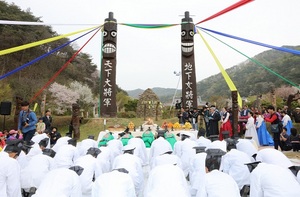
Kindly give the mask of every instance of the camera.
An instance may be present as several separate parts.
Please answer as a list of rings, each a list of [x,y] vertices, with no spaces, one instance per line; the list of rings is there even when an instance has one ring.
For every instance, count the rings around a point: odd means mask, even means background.
[[[25,118],[27,119],[20,124],[23,126],[27,125],[25,124],[27,123],[28,125],[29,121],[29,118]]]

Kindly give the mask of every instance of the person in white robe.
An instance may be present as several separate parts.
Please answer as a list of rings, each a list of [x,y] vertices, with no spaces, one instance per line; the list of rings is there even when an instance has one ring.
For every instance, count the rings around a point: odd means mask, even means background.
[[[165,164],[167,165],[161,165],[157,166],[152,170],[150,172],[148,181],[146,187],[144,191],[144,197],[157,197],[161,196],[168,197],[173,197],[177,196],[184,197],[189,197],[191,196],[189,190],[188,185],[183,172],[178,166],[170,164]]]
[[[97,148],[98,146],[97,142],[95,140],[91,139],[86,139],[82,140],[80,144],[77,146],[78,150],[80,156],[82,156],[86,155],[87,151],[89,148],[93,147]]]
[[[110,159],[110,149],[107,147],[102,146],[102,147],[98,148],[102,151],[101,152],[97,157],[97,163],[96,161],[97,168],[100,168],[102,172],[102,173],[106,173],[111,171],[111,167],[112,163]]]
[[[290,171],[289,169],[282,167],[277,165],[264,163],[260,163],[252,172],[250,178],[250,197],[284,197],[282,196],[290,197],[294,197],[299,196],[300,192],[300,186],[295,177]]]
[[[49,136],[45,133],[40,134],[34,135],[32,139],[31,140],[36,144],[37,144],[42,140],[46,138],[50,140]],[[48,143],[46,147],[46,148],[50,148],[50,143]]]
[[[235,141],[231,139],[227,139],[228,146],[227,147],[227,151],[229,151],[222,158],[220,170],[230,175],[236,182],[237,183],[240,190],[246,185],[250,185],[250,173],[248,167],[244,164],[251,163],[251,160],[246,153],[243,152],[236,149],[235,142]]]
[[[191,138],[191,134],[187,132],[183,134],[180,135],[182,136],[181,139],[183,142],[181,146],[181,149],[182,153],[180,158],[182,163],[182,168],[184,173],[186,177],[188,177],[190,169],[190,161],[192,157],[196,154],[194,147],[198,145],[197,144],[196,141],[189,139]]]
[[[158,134],[158,138],[153,141],[151,145],[149,156],[149,163],[151,167],[152,163],[152,162],[155,157],[160,155],[166,152],[171,151],[172,151],[172,147],[168,141],[162,136],[164,136],[164,132],[159,131],[161,132]]]
[[[165,153],[155,157],[153,160],[152,164],[151,169],[154,169],[156,166],[168,164],[176,165],[182,169],[182,164],[181,160],[177,155],[173,155],[172,152],[173,151],[169,151]]]
[[[280,166],[285,168],[289,168],[289,167],[293,166],[293,164],[282,152],[277,150],[273,148],[267,148],[259,150],[256,157],[256,161],[260,161],[264,163],[272,164]]]
[[[56,154],[54,158],[55,164],[57,168],[68,168],[74,165],[75,160],[79,157],[78,149],[76,147],[76,142],[73,143],[74,139],[67,140],[69,141],[67,142],[71,144],[63,145],[61,146]]]
[[[182,154],[182,149],[181,151],[183,141],[179,140],[177,141],[176,141],[174,145],[174,149],[173,154],[179,157],[180,159]]]
[[[96,162],[97,162],[96,158],[100,153],[100,149],[99,151],[98,147],[92,147],[88,149],[86,155],[80,157],[75,161],[74,165],[82,167],[84,169],[82,173],[79,177],[81,184],[82,197],[90,197],[92,192],[92,188],[94,183],[93,181],[94,179],[102,174],[101,168],[97,168]]]
[[[129,173],[134,183],[135,189],[137,196],[138,196],[142,193],[144,181],[144,177],[143,172],[141,159],[133,154],[135,147],[131,145],[127,145],[123,147],[124,154],[120,155],[115,158],[113,163],[112,168],[113,169],[125,168]]]
[[[245,139],[238,139],[238,143],[236,144],[237,150],[241,151],[247,154],[249,158],[250,158],[252,162],[256,161],[255,158],[257,154],[258,150],[258,148],[253,144],[251,140]]]
[[[1,165],[0,172],[0,196],[3,197],[21,197],[20,174],[20,166],[18,162],[15,158],[17,158],[21,150],[17,146],[11,145],[6,145],[6,146],[3,151],[0,152],[0,161]]]
[[[68,144],[68,140],[72,139],[71,137],[65,136],[64,137],[60,137],[56,142],[54,146],[52,148],[55,152],[59,152],[57,151],[59,150],[61,146],[66,145]]]
[[[101,175],[96,179],[92,189],[92,197],[123,197],[121,196],[128,197],[136,197],[135,189],[133,181],[130,175],[127,173],[117,170],[113,170],[113,171],[106,173],[105,173]]]
[[[47,173],[54,169],[55,169],[55,164],[53,158],[50,157],[41,153],[37,155],[33,156],[26,167],[21,169],[21,188],[25,190],[25,191],[29,191],[30,187],[38,188],[40,184],[44,178]]]
[[[258,146],[260,144],[258,138],[255,122],[253,116],[253,112],[249,111],[251,112],[248,112],[248,118],[245,128],[246,126],[245,137],[252,137],[252,138]]]
[[[211,140],[206,138],[202,136],[200,136],[196,141],[198,145],[198,146],[207,147],[211,142]]]
[[[122,151],[123,145],[121,141],[117,139],[113,139],[107,142],[107,146],[110,150],[110,160],[112,164],[113,162],[113,161],[117,156],[122,154]]]
[[[220,149],[208,149],[206,152],[207,154],[205,162],[205,166],[206,172],[205,176],[203,178],[204,184],[200,185],[199,186],[196,197],[223,197],[227,196],[234,197],[240,197],[240,192],[237,184],[233,178],[229,175],[223,172],[219,171],[221,163],[222,156],[226,153]]]
[[[283,117],[281,121],[282,121],[282,127],[285,127],[287,131],[287,135],[289,135],[290,137],[291,133],[291,128],[293,128],[293,126],[291,118],[287,113],[286,111],[282,111],[282,113]]]
[[[128,140],[128,144],[130,144],[134,146],[135,146],[134,155],[138,156],[142,161],[142,165],[144,166],[148,164],[148,160],[146,147],[144,141],[140,138],[132,138]]]
[[[55,197],[53,196],[62,197],[82,197],[81,187],[80,180],[78,174],[74,171],[67,168],[60,168],[52,170],[48,173],[47,173],[36,192],[32,197]]]
[[[197,153],[196,151],[197,154],[191,159],[190,170],[190,177],[191,191],[191,195],[194,196],[197,194],[198,189],[202,187],[204,185],[204,181],[203,177],[204,177],[206,173],[205,168],[205,162],[207,154],[204,152]]]

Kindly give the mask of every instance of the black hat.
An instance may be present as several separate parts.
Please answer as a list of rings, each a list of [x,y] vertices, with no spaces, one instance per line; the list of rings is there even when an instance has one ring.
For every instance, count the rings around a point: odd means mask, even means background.
[[[79,177],[81,175],[84,169],[85,168],[83,168],[80,166],[73,166],[68,169],[75,171]]]
[[[68,144],[72,145],[76,147],[77,144],[77,140],[73,138],[68,140]]]
[[[229,138],[225,139],[225,140],[227,144],[227,151],[230,151],[232,149],[236,149],[236,144],[239,142],[237,140]]]
[[[116,170],[120,172],[128,174],[130,172],[124,168],[119,168],[117,169],[113,169]]]
[[[99,153],[100,155],[101,151],[99,148],[91,147],[87,150],[87,153],[85,154],[89,154],[96,158],[98,155]]]
[[[23,145],[23,140],[17,139],[15,140],[11,140],[7,141],[7,144],[4,150],[6,152],[11,153],[9,152],[17,153],[17,155],[19,155],[22,149]]]
[[[296,177],[297,177],[297,175],[300,170],[300,166],[293,166],[289,167],[289,168]]]
[[[125,132],[122,132],[118,134],[121,138],[122,137],[125,135]]]
[[[54,158],[54,157],[56,153],[54,150],[48,148],[44,148],[46,149],[42,150],[43,154],[51,157]]]
[[[225,152],[220,149],[209,149],[205,152],[207,153],[205,164],[205,165],[208,169],[210,171],[215,170],[215,169],[219,170],[221,162],[221,160],[222,156],[226,154]]]
[[[262,163],[259,161],[255,161],[255,162],[244,164],[247,165],[248,169],[249,169],[250,173],[257,167],[259,163]]]
[[[47,146],[49,142],[49,138],[45,138],[41,140],[40,140],[39,144],[38,142],[39,146],[47,147]]]
[[[164,130],[158,130],[157,133],[157,137],[164,137],[164,135],[166,131]]]
[[[88,139],[90,139],[94,140],[95,136],[91,135],[90,136],[89,134]]]
[[[205,152],[205,148],[207,147],[204,146],[197,146],[192,148],[196,150],[196,154],[203,152]]]
[[[161,155],[168,154],[172,154],[173,152],[174,151],[170,150],[165,152]]]
[[[124,131],[124,133],[128,133],[129,132],[129,128],[127,127]]]

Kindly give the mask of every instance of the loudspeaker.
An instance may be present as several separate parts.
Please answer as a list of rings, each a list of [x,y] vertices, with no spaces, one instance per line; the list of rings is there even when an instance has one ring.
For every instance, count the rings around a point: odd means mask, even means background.
[[[0,107],[0,114],[3,115],[10,115],[11,113],[11,107],[12,103],[7,101],[8,102],[1,102]]]

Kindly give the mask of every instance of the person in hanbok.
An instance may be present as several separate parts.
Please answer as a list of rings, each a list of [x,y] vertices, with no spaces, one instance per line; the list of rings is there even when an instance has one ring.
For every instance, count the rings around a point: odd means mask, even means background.
[[[256,125],[257,133],[260,147],[261,146],[273,146],[274,144],[273,138],[272,137],[268,131],[266,125],[266,124],[263,117],[258,113],[256,113]]]
[[[145,131],[142,135],[142,140],[144,141],[146,148],[150,148],[152,143],[154,140],[154,136],[149,126],[148,130]]]
[[[286,111],[282,111],[281,113],[283,118],[282,118],[281,122],[282,120],[282,127],[285,127],[287,131],[288,132],[286,132],[289,137],[291,134],[291,128],[293,128],[293,125],[290,117],[287,113]]]
[[[174,145],[176,142],[177,141],[175,135],[167,130],[164,135],[165,139],[169,142],[173,150],[174,150]]]
[[[230,116],[229,111],[228,113],[227,108],[223,107],[222,110],[222,114],[221,121],[220,130],[219,139],[222,140],[223,140],[223,132],[227,131],[228,133],[229,131],[229,137],[233,136],[232,135],[232,128],[231,123],[229,118]]]
[[[253,112],[249,111],[251,112],[248,112],[248,118],[246,126],[245,138],[250,137],[254,140],[257,145],[259,145],[258,137],[256,129],[255,122],[253,116]]]

